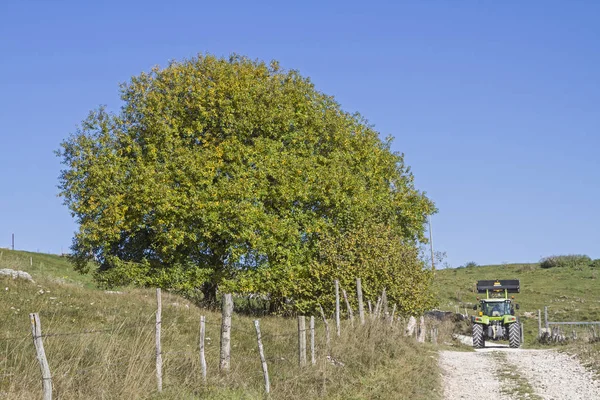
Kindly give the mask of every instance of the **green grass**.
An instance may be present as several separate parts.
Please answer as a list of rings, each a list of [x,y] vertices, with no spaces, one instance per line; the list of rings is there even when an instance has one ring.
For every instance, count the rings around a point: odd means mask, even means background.
[[[122,289],[122,293],[110,294],[94,288],[91,279],[73,272],[64,257],[2,250],[0,268],[22,269],[31,273],[36,283],[0,277],[0,398],[23,399],[39,398],[41,394],[41,378],[34,351],[28,314],[35,311],[40,314],[43,334],[59,334],[43,338],[52,374],[55,397],[62,399],[198,399],[264,399],[262,374],[252,318],[235,314],[233,319],[231,371],[227,374],[218,373],[220,314],[196,307],[182,298],[164,291],[162,343],[164,356],[164,392],[156,393],[154,343],[155,291],[148,289]],[[270,375],[273,399],[374,399],[378,398],[437,399],[441,397],[436,348],[429,344],[418,344],[402,335],[402,327],[378,323],[352,328],[345,320],[341,337],[337,338],[333,326],[331,355],[344,366],[335,366],[325,360],[325,336],[322,322],[317,322],[317,365],[300,368],[297,362],[296,319],[265,317],[260,320]],[[200,314],[207,317],[207,343],[208,381],[205,385],[201,378],[198,351],[199,324]],[[104,332],[79,334],[82,330],[108,330]],[[33,267],[28,261],[33,256]]]
[[[29,272],[33,276],[40,279],[80,285],[89,288],[95,288],[91,275],[83,275],[73,270],[66,257],[55,255],[22,251],[13,251],[5,249],[0,249],[0,268],[7,268]]]

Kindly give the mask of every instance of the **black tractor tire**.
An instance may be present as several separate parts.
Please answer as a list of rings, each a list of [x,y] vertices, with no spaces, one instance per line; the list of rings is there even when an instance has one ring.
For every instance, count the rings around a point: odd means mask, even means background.
[[[512,348],[519,348],[521,344],[521,336],[520,327],[518,323],[513,323],[508,326],[509,339],[509,347]]]
[[[480,324],[474,324],[472,328],[472,333],[473,347],[476,348],[482,348],[484,347],[483,326]]]

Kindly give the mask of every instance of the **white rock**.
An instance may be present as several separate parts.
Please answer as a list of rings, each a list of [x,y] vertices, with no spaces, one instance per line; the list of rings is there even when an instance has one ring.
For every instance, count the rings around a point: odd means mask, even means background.
[[[23,279],[32,282],[34,282],[30,274],[24,271],[8,269],[0,269],[0,276],[9,276],[13,278],[14,279]]]

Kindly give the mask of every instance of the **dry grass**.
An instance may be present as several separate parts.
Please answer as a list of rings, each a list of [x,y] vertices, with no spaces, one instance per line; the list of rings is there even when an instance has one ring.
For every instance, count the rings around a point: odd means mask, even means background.
[[[577,355],[583,366],[592,371],[593,371],[597,378],[600,379],[600,341],[597,337],[596,340],[583,340],[571,342],[563,348],[566,352]]]
[[[55,275],[30,271],[37,283],[0,279],[0,317],[3,322],[0,328],[0,398],[21,399],[39,398],[41,390],[41,378],[31,338],[28,312],[39,312],[41,320],[44,343],[52,372],[55,397],[62,399],[264,399],[263,381],[252,318],[237,315],[233,318],[231,371],[227,374],[218,373],[220,314],[198,308],[178,296],[163,292],[163,316],[164,390],[160,394],[156,392],[154,348],[154,291],[126,288],[122,294],[110,294],[68,281],[77,277],[57,281]],[[341,337],[336,337],[334,326],[331,335],[331,357],[344,365],[334,365],[326,360],[325,335],[321,320],[317,324],[317,365],[298,367],[296,320],[274,317],[261,318],[261,326],[271,379],[272,399],[309,399],[316,398],[339,399],[441,399],[436,349],[431,344],[418,344],[411,338],[403,337],[402,326],[373,321],[360,329],[356,320],[354,328],[345,320]],[[199,325],[200,315],[207,315],[207,341],[208,381],[205,385],[201,378],[198,351]],[[451,342],[449,328],[439,329],[438,342]],[[9,266],[0,260],[0,268],[16,266],[14,260]],[[80,334],[84,330],[104,330],[100,332]],[[27,257],[23,270],[29,265]]]

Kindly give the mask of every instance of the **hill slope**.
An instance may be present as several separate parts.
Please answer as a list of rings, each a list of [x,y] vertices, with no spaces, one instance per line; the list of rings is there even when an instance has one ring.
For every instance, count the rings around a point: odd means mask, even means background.
[[[73,270],[66,257],[57,255],[22,251],[14,251],[6,249],[0,249],[0,268],[7,268],[25,271],[29,273],[36,278],[44,280],[50,280],[83,286],[89,288],[95,288],[90,275],[83,275]]]
[[[155,292],[150,289],[124,289],[119,293],[109,293],[94,288],[90,278],[73,272],[65,257],[12,251],[2,249],[0,253],[0,268],[20,269],[32,273],[35,283],[0,277],[0,398],[21,399],[39,398],[41,394],[41,378],[32,342],[28,312],[40,313],[44,344],[52,375],[55,395],[62,399],[137,399],[141,398],[164,399],[264,399],[263,379],[252,317],[235,314],[232,323],[232,339],[231,372],[219,375],[219,336],[221,317],[219,313],[199,308],[176,295],[163,292],[162,332],[163,378],[164,391],[159,395],[156,390],[154,334]],[[260,321],[269,371],[273,398],[300,399],[324,398],[339,399],[388,398],[440,399],[440,379],[434,349],[430,344],[419,345],[411,338],[403,337],[401,326],[375,323],[361,329],[344,322],[341,337],[336,337],[333,322],[330,352],[336,362],[326,360],[325,330],[319,318],[316,324],[316,365],[306,367],[298,367],[298,346],[297,323],[295,319],[263,316]],[[198,349],[200,315],[206,315],[206,355],[208,367],[208,383],[202,381]]]

